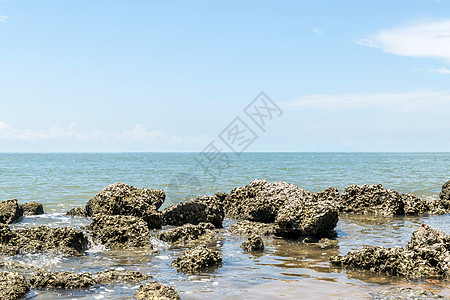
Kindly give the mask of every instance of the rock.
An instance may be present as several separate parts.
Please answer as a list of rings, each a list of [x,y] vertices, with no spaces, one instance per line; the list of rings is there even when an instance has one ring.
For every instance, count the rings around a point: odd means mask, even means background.
[[[138,282],[150,279],[153,277],[139,272],[127,270],[119,271],[113,269],[109,269],[104,271],[93,274],[85,272],[81,273],[75,273],[71,271],[63,272],[56,271],[52,272],[39,271],[35,275],[31,277],[30,281],[31,285],[37,288],[70,289],[88,289],[92,286],[97,284],[104,285],[110,285],[119,282]]]
[[[202,236],[208,233],[211,234],[215,228],[213,224],[209,223],[201,223],[197,225],[187,224],[180,227],[175,228],[164,231],[159,234],[158,238],[164,241],[169,242],[181,242],[198,239]]]
[[[88,216],[92,217],[97,214],[106,215],[123,215],[140,217],[149,222],[149,228],[161,228],[160,214],[155,211],[162,205],[165,199],[165,195],[164,191],[144,188],[138,188],[122,183],[114,183],[104,189],[91,199],[90,199],[86,205],[86,211]]]
[[[226,215],[231,218],[241,220],[246,220],[267,223],[274,222],[278,212],[279,208],[283,206],[286,200],[303,198],[311,193],[294,185],[284,182],[270,182],[263,180],[253,180],[246,186],[233,189],[225,199],[224,204]]]
[[[179,300],[180,297],[173,286],[169,287],[156,281],[152,281],[140,287],[135,294],[134,297],[139,300],[147,300],[151,299],[158,300]]]
[[[232,233],[239,235],[247,235],[257,234],[265,236],[273,235],[278,231],[278,227],[276,224],[270,223],[264,223],[256,222],[245,220],[239,220],[238,222],[232,225],[230,229]]]
[[[102,244],[111,249],[124,248],[147,247],[151,247],[150,238],[150,231],[146,222],[142,219],[137,217],[116,215],[115,216],[103,215],[98,215],[93,218],[93,222],[86,228],[91,231],[94,238],[98,239]]]
[[[171,225],[180,226],[186,224],[190,224],[197,225],[201,223],[212,223],[216,228],[221,228],[224,216],[222,201],[223,198],[221,194],[217,194],[213,196],[202,196],[168,207],[162,211],[163,223],[166,225]]]
[[[297,197],[287,200],[279,210],[275,222],[278,226],[276,234],[284,237],[295,238],[303,236],[320,237],[329,236],[336,226],[338,221],[338,204],[335,199],[340,195],[335,188],[328,188],[322,192],[315,194],[306,195],[302,198]]]
[[[331,240],[327,238],[322,238],[317,242],[317,246],[322,249],[327,249],[332,248],[338,246],[338,241],[336,240]]]
[[[408,288],[401,287],[399,288],[392,288],[385,290],[371,293],[372,295],[372,300],[385,300],[406,299],[422,300],[437,299],[443,299],[444,297],[425,290]]]
[[[248,239],[241,244],[241,248],[246,252],[252,252],[263,251],[264,249],[264,245],[263,241],[261,237],[257,235],[251,235],[253,236],[248,237]]]
[[[128,270],[119,271],[114,269],[110,269],[94,274],[93,277],[94,280],[97,284],[106,285],[112,284],[118,282],[123,282],[121,283],[127,282],[131,283],[135,282],[139,282],[147,280],[153,278],[152,276],[144,274],[140,272]]]
[[[414,195],[410,194],[401,194],[401,199],[404,205],[403,212],[403,214],[408,215],[413,215],[422,214],[430,212],[431,208],[431,204],[428,202]]]
[[[330,259],[333,264],[366,269],[373,272],[382,273],[395,276],[405,276],[412,279],[449,277],[450,273],[450,236],[427,225],[423,224],[419,230],[414,232],[405,249],[401,247],[389,248],[382,247],[366,246],[359,250],[351,252],[344,256],[334,256]]]
[[[11,200],[7,200],[0,202],[0,223],[5,224],[10,224],[19,220],[23,215],[23,209],[18,203],[17,199],[13,199]]]
[[[44,214],[44,211],[43,206],[41,203],[33,201],[34,202],[28,202],[21,205],[23,210],[23,215],[29,216],[30,215],[39,215]]]
[[[0,299],[5,300],[9,300],[22,299],[30,290],[30,286],[26,280],[25,277],[16,273],[6,272],[0,271]]]
[[[74,217],[81,217],[85,218],[88,217],[87,213],[84,207],[75,207],[77,208],[73,208],[66,212],[66,215]]]
[[[55,252],[67,255],[81,255],[88,247],[88,238],[82,231],[76,230],[72,227],[62,227],[52,228],[48,226],[38,226],[40,227],[35,227],[11,231],[3,227],[0,227],[0,238],[2,242],[0,245],[0,253],[10,255],[38,252]]]
[[[207,271],[220,267],[222,263],[222,259],[218,251],[212,250],[204,246],[198,246],[194,248],[186,251],[181,254],[181,256],[174,260],[171,265],[179,271],[190,273],[197,273]]]
[[[439,196],[439,199],[433,202],[433,213],[438,214],[446,214],[450,213],[450,181],[449,181],[444,184],[443,183],[442,189]]]

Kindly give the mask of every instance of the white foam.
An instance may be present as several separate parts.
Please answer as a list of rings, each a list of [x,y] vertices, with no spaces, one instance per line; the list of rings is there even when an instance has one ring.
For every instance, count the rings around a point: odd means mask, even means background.
[[[170,248],[170,244],[167,243],[159,239],[152,237],[151,239],[151,243],[154,248],[159,251],[160,250],[166,250]]]

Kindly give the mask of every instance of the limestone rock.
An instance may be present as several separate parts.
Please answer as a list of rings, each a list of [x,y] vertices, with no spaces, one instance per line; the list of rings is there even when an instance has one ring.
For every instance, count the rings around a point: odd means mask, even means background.
[[[255,252],[260,252],[264,250],[264,243],[261,237],[257,235],[253,235],[249,237],[248,238],[248,239],[244,241],[241,245],[241,248],[246,252],[250,252],[248,253]]]
[[[140,287],[135,294],[135,298],[139,300],[179,300],[180,297],[173,286],[169,287],[156,281],[152,281]]]
[[[181,256],[176,259],[172,262],[172,266],[174,267],[179,271],[190,273],[197,273],[211,270],[220,267],[222,263],[222,259],[218,251],[213,250],[208,248],[204,246],[198,246],[194,248],[186,251],[181,254]]]
[[[26,280],[25,277],[16,273],[6,272],[0,271],[0,299],[5,300],[11,300],[22,299],[30,290],[30,286]]]
[[[23,215],[29,216],[30,215],[39,215],[44,214],[44,211],[43,206],[41,203],[33,201],[34,202],[28,202],[21,205],[23,210]]]
[[[6,224],[10,224],[19,220],[23,215],[23,210],[21,206],[18,203],[17,199],[13,199],[11,200],[7,200],[0,202],[0,223]]]

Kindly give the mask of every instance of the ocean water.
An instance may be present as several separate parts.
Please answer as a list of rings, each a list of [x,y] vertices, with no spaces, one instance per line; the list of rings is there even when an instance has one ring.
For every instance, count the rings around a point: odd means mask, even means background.
[[[38,201],[44,204],[46,215],[26,217],[12,228],[42,225],[83,227],[90,221],[63,215],[68,209],[83,205],[100,190],[113,182],[124,182],[134,186],[165,190],[167,195],[165,207],[197,195],[227,192],[254,179],[290,182],[315,193],[331,185],[341,191],[350,184],[367,184],[380,183],[389,188],[427,198],[437,198],[443,184],[450,179],[450,153],[258,153],[226,154],[227,158],[221,161],[202,153],[54,153],[30,154],[4,153],[0,155],[0,200],[16,198],[21,202]],[[405,279],[373,274],[359,270],[342,270],[330,266],[329,257],[338,253],[345,254],[364,245],[404,246],[413,232],[424,222],[450,234],[450,219],[449,215],[383,218],[343,215],[338,224],[338,248],[324,249],[294,241],[270,237],[265,238],[266,250],[262,255],[255,256],[243,253],[239,247],[245,237],[234,236],[226,230],[234,221],[225,220],[225,228],[211,246],[220,251],[224,261],[222,268],[210,273],[194,276],[178,273],[169,263],[183,251],[184,247],[171,247],[155,239],[154,246],[159,250],[159,254],[150,254],[143,251],[110,251],[99,245],[94,245],[85,256],[73,258],[47,254],[26,255],[9,258],[51,270],[98,271],[111,267],[138,270],[151,274],[157,281],[174,286],[185,299],[370,299],[370,293],[393,286],[420,287],[449,297],[448,282],[433,284],[423,282],[410,282]],[[28,299],[131,299],[139,285],[120,284],[113,286],[96,286],[87,291],[34,291],[29,294]]]

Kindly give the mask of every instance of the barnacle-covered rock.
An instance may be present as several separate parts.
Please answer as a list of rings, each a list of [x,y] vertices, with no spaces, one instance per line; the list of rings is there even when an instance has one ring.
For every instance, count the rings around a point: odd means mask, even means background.
[[[85,218],[89,216],[88,215],[84,207],[76,207],[71,209],[66,212],[66,215],[73,217],[81,217]]]
[[[246,252],[255,252],[259,251],[259,252],[264,250],[264,243],[261,237],[257,235],[253,235],[249,237],[241,244],[241,248]]]
[[[97,284],[106,285],[112,284],[118,282],[124,283],[127,282],[131,283],[144,281],[152,278],[152,276],[144,274],[140,272],[128,270],[107,269],[107,270],[93,274],[93,279]]]
[[[87,215],[92,217],[97,214],[106,215],[123,215],[140,217],[147,221],[150,228],[161,228],[161,218],[157,210],[163,203],[165,199],[165,195],[164,191],[144,188],[137,188],[124,183],[115,183],[110,185],[101,191],[87,202],[86,207],[85,206]]]
[[[239,220],[238,222],[232,225],[230,229],[232,233],[239,235],[247,235],[257,234],[261,235],[266,236],[274,235],[277,231],[278,230],[278,226],[276,224],[272,223],[266,223],[256,222],[245,220]]]
[[[0,223],[5,224],[9,224],[18,221],[23,215],[23,210],[21,206],[18,202],[16,198],[11,200],[7,200],[0,202]]]
[[[88,248],[88,238],[82,231],[74,229],[73,227],[62,227],[52,228],[48,226],[38,226],[40,227],[35,227],[11,231],[4,227],[0,227],[0,253],[10,255],[37,252],[52,252],[61,253],[67,255],[81,255]]]
[[[215,226],[210,223],[201,223],[197,225],[188,224],[161,232],[158,237],[162,240],[168,242],[181,242],[198,239],[206,234],[210,235],[214,233]]]
[[[432,205],[430,202],[411,194],[401,194],[401,198],[403,203],[404,203],[403,214],[408,215],[412,215],[428,213],[432,209]]]
[[[87,227],[92,233],[93,237],[99,240],[102,244],[111,249],[122,248],[147,247],[151,247],[150,238],[150,231],[146,222],[142,219],[137,217],[117,215],[112,216],[106,215],[98,215],[93,218],[93,222]]]
[[[223,194],[217,194],[213,196],[202,196],[168,207],[162,211],[163,223],[166,225],[171,225],[180,226],[188,223],[196,225],[202,223],[212,223],[216,228],[221,228],[224,217],[224,212],[222,203],[223,199]]]
[[[21,299],[29,292],[31,288],[29,284],[26,280],[25,277],[16,273],[0,271],[0,299],[8,300],[12,300]]]
[[[152,281],[140,287],[135,293],[134,297],[139,300],[147,300],[151,299],[156,300],[179,300],[180,297],[173,286],[167,286],[156,281]]]
[[[186,251],[182,253],[180,257],[172,261],[172,266],[176,268],[179,271],[190,273],[197,273],[220,267],[222,263],[222,259],[218,251],[213,250],[206,247],[202,245]]]
[[[396,276],[405,276],[409,278],[431,278],[448,277],[450,273],[450,236],[427,225],[423,224],[419,230],[414,232],[405,249],[401,247],[389,248],[382,247],[366,246],[359,250],[351,252],[344,256],[335,256],[330,259],[333,264],[346,266],[366,269],[378,273],[385,273]]]
[[[446,214],[450,213],[450,181],[449,181],[445,183],[444,183],[438,199],[433,202],[433,213],[438,214]]]
[[[23,215],[39,215],[44,214],[44,211],[43,206],[41,203],[34,201],[30,202],[28,202],[21,205],[23,210]]]

